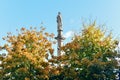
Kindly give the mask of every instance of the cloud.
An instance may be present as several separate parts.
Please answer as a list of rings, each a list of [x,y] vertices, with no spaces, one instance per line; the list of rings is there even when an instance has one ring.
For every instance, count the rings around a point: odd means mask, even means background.
[[[70,19],[70,24],[74,24],[75,22],[75,20],[74,19]]]
[[[119,41],[118,47],[120,48],[120,43]]]
[[[69,31],[65,33],[64,36],[66,38],[72,37],[74,33],[73,31]]]

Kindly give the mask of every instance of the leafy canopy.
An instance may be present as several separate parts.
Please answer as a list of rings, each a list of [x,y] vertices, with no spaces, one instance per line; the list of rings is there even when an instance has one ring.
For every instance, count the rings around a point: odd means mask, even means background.
[[[115,69],[118,69],[118,64],[116,59],[114,59],[118,56],[116,51],[115,50],[118,44],[118,41],[113,39],[112,35],[110,32],[107,36],[105,33],[107,33],[99,28],[101,27],[97,27],[96,23],[95,22],[93,23],[88,25],[84,25],[84,29],[82,30],[81,34],[78,34],[74,36],[73,40],[69,43],[62,47],[62,49],[65,53],[65,55],[63,55],[61,59],[62,61],[62,65],[65,65],[62,70],[62,74],[63,72],[65,76],[65,78],[73,80],[73,79],[88,80],[115,80],[116,76]]]
[[[21,28],[20,32],[16,35],[12,35],[10,32],[7,37],[3,38],[9,43],[5,44],[2,48],[1,46],[0,49],[5,49],[7,53],[7,55],[0,55],[0,79],[5,80],[33,80],[115,80],[116,76],[115,69],[119,69],[118,63],[116,59],[116,57],[118,57],[116,50],[115,50],[118,44],[118,41],[114,39],[113,38],[111,33],[107,33],[99,27],[97,26],[95,22],[93,23],[88,25],[84,25],[83,27],[84,29],[78,34],[74,36],[72,41],[66,44],[65,46],[61,47],[61,49],[64,53],[63,55],[59,56],[54,56],[54,50],[52,47],[53,42],[54,44],[53,37],[54,39],[54,34],[50,34],[46,32],[44,32],[44,28],[43,28],[39,31],[35,29],[31,28],[30,29],[30,30],[23,28]]]
[[[30,30],[23,28],[22,27],[18,34],[19,35],[13,35],[10,33],[8,33],[7,37],[6,37],[2,39],[7,40],[5,41],[9,42],[2,47],[6,50],[7,54],[5,57],[1,56],[1,61],[2,61],[0,65],[1,69],[0,70],[0,79],[7,80],[18,80],[16,79],[23,80],[27,80],[31,79],[34,80],[43,79],[47,79],[48,77],[48,71],[46,70],[49,70],[48,55],[53,54],[52,43],[53,43],[52,39],[51,41],[48,39],[53,38],[54,34],[50,34],[46,32],[44,32],[44,28],[41,28],[40,31],[39,31],[34,28],[34,30],[31,26]]]

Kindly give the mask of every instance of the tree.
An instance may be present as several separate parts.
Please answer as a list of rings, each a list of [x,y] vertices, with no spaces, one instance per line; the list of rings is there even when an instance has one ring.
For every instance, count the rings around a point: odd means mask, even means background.
[[[101,30],[99,26],[98,28],[95,22],[93,23],[89,25],[84,25],[84,30],[83,28],[82,33],[75,35],[72,41],[71,42],[66,44],[66,45],[62,47],[62,49],[65,53],[61,58],[61,65],[65,65],[61,67],[63,68],[62,69],[61,74],[65,75],[64,79],[67,80],[74,80],[72,79],[81,80],[115,80],[116,76],[115,69],[118,69],[118,64],[116,59],[115,59],[117,56],[117,52],[115,50],[118,44],[118,41],[113,39],[112,34],[110,33],[106,34],[106,32]]]
[[[0,55],[0,79],[3,80],[114,80],[116,79],[116,75],[115,70],[119,68],[118,63],[115,57],[119,57],[117,54],[116,48],[118,44],[118,40],[114,39],[113,38],[111,33],[105,33],[107,32],[101,30],[99,26],[98,28],[95,22],[93,23],[88,25],[84,25],[83,28],[84,28],[80,34],[76,34],[73,38],[73,40],[65,45],[66,46],[61,47],[61,50],[65,53],[62,55],[58,56],[54,56],[54,50],[52,47],[54,34],[50,34],[46,32],[44,32],[44,28],[41,28],[40,31],[39,31],[34,28],[30,28],[30,30],[23,28],[22,27],[20,31],[18,31],[18,35],[13,35],[9,32],[7,36],[8,37],[2,38],[8,42],[4,46],[0,47],[0,50],[5,48],[6,52],[6,55]]]
[[[31,26],[30,30],[23,28],[22,27],[20,31],[18,31],[18,35],[13,35],[10,33],[9,32],[7,36],[8,37],[2,38],[8,42],[2,47],[6,50],[7,54],[6,56],[0,56],[1,63],[0,66],[0,79],[5,80],[38,80],[42,80],[47,79],[49,78],[49,74],[50,64],[48,62],[48,55],[53,54],[52,43],[54,42],[51,39],[53,38],[54,34],[50,34],[46,32],[44,32],[44,28],[41,28],[40,31],[39,31],[34,28],[34,30]]]

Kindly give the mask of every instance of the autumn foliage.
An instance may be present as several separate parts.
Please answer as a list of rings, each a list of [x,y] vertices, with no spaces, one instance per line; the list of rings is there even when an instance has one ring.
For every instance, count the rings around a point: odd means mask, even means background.
[[[53,38],[54,35],[52,34],[46,33],[48,32],[42,32],[44,31],[44,27],[43,29],[42,27],[40,31],[35,30],[37,29],[32,29],[28,30],[24,28],[21,28],[20,33],[17,34],[19,35],[13,35],[10,33],[8,33],[7,37],[4,38],[8,43],[3,46],[3,48],[7,51],[7,55],[3,58],[2,59],[2,64],[0,65],[2,69],[0,71],[1,78],[4,80],[14,79],[15,80],[19,79],[20,80],[27,80],[31,79],[32,80],[47,79],[48,77],[49,64],[47,58],[48,60],[49,55],[53,53],[52,44],[53,42],[48,40],[48,39]]]
[[[13,35],[9,32],[7,36],[8,37],[2,38],[8,42],[3,46],[0,48],[6,50],[6,55],[1,55],[0,58],[0,79],[3,80],[115,80],[116,76],[115,69],[118,69],[119,67],[117,62],[116,57],[118,57],[117,53],[115,49],[118,45],[118,41],[113,39],[112,35],[111,33],[107,35],[106,32],[101,30],[99,26],[98,28],[95,22],[94,23],[87,25],[82,26],[84,27],[84,28],[81,33],[74,36],[72,41],[68,43],[62,47],[61,48],[64,53],[63,55],[59,56],[55,56],[54,49],[53,50],[52,46],[54,43],[54,34],[50,34],[46,32],[44,32],[44,28],[41,28],[40,31],[37,29],[33,28],[27,29],[23,28],[22,27],[20,31],[18,31],[18,35]]]
[[[98,28],[95,22],[93,23],[88,25],[84,25],[84,28],[81,34],[79,34],[75,35],[73,41],[69,43],[68,43],[62,48],[65,53],[65,55],[63,55],[64,59],[63,61],[65,64],[63,65],[65,65],[62,70],[63,70],[65,77],[66,75],[67,80],[74,80],[72,79],[81,80],[115,80],[116,78],[115,68],[116,69],[118,69],[118,63],[116,59],[114,58],[118,57],[117,52],[115,50],[118,44],[118,41],[113,39],[112,35],[111,33],[107,35],[106,36],[105,31],[102,31],[99,26]]]

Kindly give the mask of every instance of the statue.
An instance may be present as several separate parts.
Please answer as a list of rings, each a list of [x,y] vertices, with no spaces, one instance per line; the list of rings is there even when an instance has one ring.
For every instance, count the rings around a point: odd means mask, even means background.
[[[62,13],[58,12],[57,20],[58,26],[58,30],[62,30],[62,21],[61,14]]]

